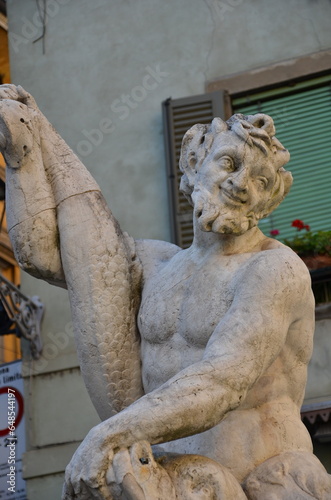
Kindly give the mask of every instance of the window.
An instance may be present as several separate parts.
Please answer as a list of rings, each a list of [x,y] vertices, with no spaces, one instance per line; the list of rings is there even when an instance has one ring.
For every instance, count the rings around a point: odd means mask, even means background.
[[[291,227],[291,222],[295,219],[302,219],[313,231],[322,230],[330,230],[330,209],[331,159],[331,74],[296,82],[262,92],[256,92],[232,98],[233,111],[245,114],[265,113],[273,117],[275,123],[277,137],[290,152],[291,160],[286,168],[291,171],[294,179],[290,194],[268,218],[261,220],[259,226],[267,236],[272,229],[278,229],[280,233],[279,239],[290,238],[294,236],[295,229]],[[323,304],[331,301],[331,268],[329,272],[312,270],[311,274],[316,304]]]
[[[300,219],[310,226],[312,230],[330,230],[330,212],[329,207],[331,176],[331,74],[303,82],[293,83],[274,89],[232,98],[233,113],[253,114],[260,113],[269,114],[274,119],[277,137],[290,152],[291,160],[286,168],[292,172],[294,182],[289,195],[269,217],[260,222],[260,228],[268,236],[271,229],[278,229],[280,233],[280,239],[288,238],[294,235],[294,230],[291,226],[291,222],[295,219]]]

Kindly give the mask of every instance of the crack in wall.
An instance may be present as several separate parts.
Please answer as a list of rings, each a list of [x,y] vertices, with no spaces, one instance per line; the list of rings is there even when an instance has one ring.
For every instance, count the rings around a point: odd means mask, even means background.
[[[212,25],[212,28],[210,42],[209,47],[207,52],[205,68],[202,72],[204,76],[205,80],[205,84],[208,80],[208,75],[210,67],[209,62],[210,57],[212,52],[214,48],[214,40],[216,32],[217,24],[215,18],[215,16],[213,10],[213,5],[212,5],[215,0],[203,0],[209,12],[210,17]]]
[[[317,30],[313,19],[309,17],[305,17],[301,12],[300,14],[301,18],[309,22],[312,28],[312,31],[318,44],[319,50],[321,50],[323,49],[323,45],[320,39],[318,34],[318,30]]]

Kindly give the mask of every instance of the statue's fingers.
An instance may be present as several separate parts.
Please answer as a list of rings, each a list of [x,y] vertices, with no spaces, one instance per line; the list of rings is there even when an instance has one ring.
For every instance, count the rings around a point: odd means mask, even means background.
[[[75,494],[73,488],[71,484],[67,482],[65,482],[63,486],[61,500],[74,500],[75,498]]]
[[[29,107],[34,108],[32,109],[37,109],[37,105],[35,100],[22,86],[18,85],[17,88],[18,96],[19,94],[19,99],[23,102]]]
[[[82,483],[81,492],[80,490],[79,496],[75,497],[75,499],[80,500],[114,500],[113,494],[112,496],[107,485],[103,484],[95,488],[91,488],[83,482]]]
[[[0,86],[0,99],[9,99],[21,102],[34,109],[38,109],[36,103],[34,99],[22,86],[18,85],[18,86],[11,84],[4,84]]]
[[[115,454],[113,461],[113,469],[114,475],[116,479],[116,483],[120,485],[127,499],[128,500],[147,500],[143,492],[136,479],[132,466],[130,453],[127,449],[123,449]]]
[[[70,481],[71,473],[71,464],[68,464],[65,471],[65,478],[62,490],[62,493],[61,500],[72,500],[74,497],[74,492],[73,487]]]
[[[74,500],[89,500],[96,499],[100,500],[100,497],[96,497],[93,495],[92,495],[90,490],[85,484],[81,479],[79,486],[79,487],[78,491],[75,487]]]
[[[6,91],[11,90],[13,91],[17,89],[17,86],[13,84],[1,84],[0,87],[1,92],[3,89],[3,91],[8,90]]]
[[[130,456],[128,449],[120,449],[114,456],[112,463],[112,470],[114,474],[115,480],[117,484],[122,484],[124,477],[129,473],[133,474]],[[110,479],[110,474],[108,471],[107,476],[107,480]]]
[[[96,487],[91,487],[81,479],[77,482],[76,480],[75,488],[70,481],[66,481],[63,486],[61,500],[114,500],[113,496],[110,492],[108,487],[106,484],[102,484]]]
[[[131,447],[130,452],[131,461],[134,474],[141,482],[147,481],[150,477],[151,469],[155,464],[155,462],[150,444],[146,441],[141,441],[136,443]]]
[[[130,449],[131,457],[131,458],[136,457],[142,459],[145,457],[146,459],[150,459],[154,461],[154,459],[151,446],[149,442],[145,441],[140,441],[135,443],[134,443]]]
[[[148,500],[145,495],[142,489],[134,477],[131,473],[128,473],[124,478],[123,480],[122,487],[124,493],[127,500]]]
[[[28,97],[31,95],[20,85],[18,85],[17,88],[17,90],[20,96],[24,97]]]
[[[0,99],[8,99],[17,100],[19,96],[17,89],[18,88],[14,85],[9,84],[5,84],[0,86]]]

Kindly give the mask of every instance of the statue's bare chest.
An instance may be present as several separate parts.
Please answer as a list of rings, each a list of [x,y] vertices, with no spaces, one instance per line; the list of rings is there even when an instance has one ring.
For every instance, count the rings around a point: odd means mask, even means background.
[[[234,266],[225,262],[223,266],[210,263],[198,266],[191,262],[187,262],[177,259],[160,268],[152,275],[147,280],[144,287],[138,321],[139,330],[144,341],[151,344],[161,344],[177,340],[184,341],[186,345],[199,348],[204,348],[216,326],[230,307],[235,293],[235,286],[233,282]]]

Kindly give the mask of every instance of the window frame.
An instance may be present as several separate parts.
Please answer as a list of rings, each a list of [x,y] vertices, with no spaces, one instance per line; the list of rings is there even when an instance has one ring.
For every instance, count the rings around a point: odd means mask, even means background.
[[[331,50],[326,50],[315,53],[294,59],[281,61],[271,65],[243,72],[206,83],[205,92],[211,92],[221,90],[226,91],[227,97],[225,111],[227,120],[232,114],[231,103],[231,99],[249,93],[264,89],[265,90],[278,87],[284,84],[321,76],[328,73],[331,69]]]

